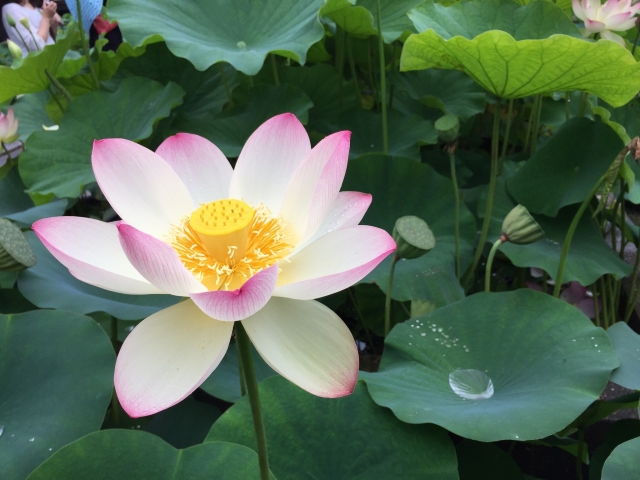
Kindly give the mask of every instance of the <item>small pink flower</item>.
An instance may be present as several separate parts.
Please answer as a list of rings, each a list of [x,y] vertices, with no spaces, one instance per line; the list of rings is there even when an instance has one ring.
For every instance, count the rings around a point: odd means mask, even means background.
[[[358,376],[358,352],[350,331],[335,313],[314,299],[340,291],[360,280],[396,248],[389,234],[378,228],[358,225],[370,204],[372,196],[357,192],[339,192],[346,170],[351,132],[339,132],[325,138],[312,149],[303,125],[290,113],[269,119],[250,136],[233,169],[218,147],[202,137],[180,133],[165,140],[155,153],[129,140],[115,139],[95,141],[91,158],[99,187],[123,221],[110,224],[87,218],[67,217],[48,218],[35,223],[33,229],[51,253],[81,281],[112,291],[131,294],[169,293],[186,299],[143,320],[125,340],[116,362],[115,387],[122,407],[133,417],[147,416],[176,404],[196,389],[219,364],[228,348],[234,321],[241,321],[256,348],[269,365],[292,382],[311,393],[323,397],[338,397],[351,394]]]
[[[626,46],[623,38],[612,31],[625,31],[634,27],[635,23],[635,16],[640,8],[640,3],[631,6],[631,0],[608,0],[603,6],[599,0],[572,0],[574,15],[585,23],[585,30],[582,34],[587,37],[598,32],[602,38],[614,41],[623,46]]]
[[[6,116],[0,111],[0,143],[7,144],[15,141],[20,137],[17,133],[18,127],[18,120],[14,118],[14,114],[12,109],[9,109]]]

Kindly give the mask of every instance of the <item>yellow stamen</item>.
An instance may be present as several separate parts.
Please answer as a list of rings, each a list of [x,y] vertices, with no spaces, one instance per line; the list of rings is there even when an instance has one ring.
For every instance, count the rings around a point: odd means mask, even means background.
[[[285,225],[281,218],[272,216],[269,210],[261,205],[254,208],[239,200],[225,199],[203,205],[190,215],[183,218],[180,225],[173,226],[169,236],[169,243],[175,249],[184,265],[210,290],[235,290],[257,273],[273,265],[288,255],[292,248],[284,232]]]

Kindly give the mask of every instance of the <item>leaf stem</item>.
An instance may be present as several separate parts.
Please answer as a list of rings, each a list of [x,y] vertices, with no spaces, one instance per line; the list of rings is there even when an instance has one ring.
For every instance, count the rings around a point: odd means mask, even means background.
[[[118,320],[116,317],[110,316],[110,334],[111,340],[113,347],[116,352],[118,351]]]
[[[490,226],[497,180],[498,166],[498,152],[499,136],[500,114],[500,99],[498,97],[494,112],[494,117],[492,139],[491,170],[489,187],[484,216],[483,223],[479,240],[473,259],[472,264],[467,271],[463,284],[467,283],[473,275],[482,255]]]
[[[338,73],[339,83],[339,114],[341,114],[343,110],[343,94],[344,72],[344,61],[345,39],[346,33],[340,26],[336,26],[335,45],[335,51],[336,69]]]
[[[45,74],[49,79],[51,83],[58,91],[69,103],[73,101],[73,97],[66,89],[49,71],[45,69]]]
[[[348,59],[350,67],[351,74],[354,85],[359,107],[362,108],[363,104],[359,84],[356,67],[353,54],[352,42],[351,38],[348,34],[346,38],[346,43]]]
[[[580,206],[573,219],[564,240],[555,281],[553,296],[557,298],[559,297],[561,287],[567,258],[572,239],[576,229],[583,214],[602,183],[606,180],[606,175],[603,175],[596,183]]]
[[[531,136],[532,134],[531,145],[531,149],[530,151],[532,155],[536,151],[537,143],[539,135],[539,129],[541,112],[543,100],[542,95],[538,95],[538,100],[537,107],[535,113],[533,126]]]
[[[385,305],[385,337],[388,335],[391,328],[391,296],[394,276],[396,263],[399,258],[395,253],[391,262],[389,280],[386,296]]]
[[[585,444],[584,439],[584,430],[579,428],[578,433],[578,444],[576,460],[576,476],[578,480],[583,480],[582,467],[582,456]]]
[[[631,286],[629,292],[629,296],[626,307],[625,312],[624,321],[628,323],[633,312],[635,306],[637,302],[640,295],[640,288],[636,288],[638,273],[640,266],[640,234],[636,240],[636,258],[634,263],[634,267],[632,273],[632,281]]]
[[[350,300],[356,311],[359,320],[364,330],[370,345],[371,345],[374,354],[377,354],[377,350],[375,346],[370,332],[365,322],[363,314],[362,314],[357,302],[355,296],[353,292],[353,286],[347,289]]]
[[[277,68],[277,64],[276,62],[275,55],[274,54],[270,54],[270,61],[271,67],[274,83],[277,86],[281,85],[280,84]]]
[[[236,330],[236,338],[247,385],[248,395],[252,413],[258,453],[260,469],[260,480],[269,480],[270,478],[266,438],[262,413],[259,396],[258,385],[251,352],[251,342],[241,322],[236,322],[235,326]]]
[[[455,200],[455,223],[454,227],[455,241],[455,261],[456,277],[459,278],[461,274],[460,269],[460,244],[459,221],[460,197],[457,179],[455,157],[455,147],[448,149],[449,153],[451,176],[453,185]]]
[[[514,99],[510,99],[508,105],[508,114],[504,141],[499,161],[498,175],[502,175],[503,164],[506,154],[509,142],[510,131],[512,123],[512,115],[513,111]]]
[[[232,97],[231,90],[230,90],[224,69],[221,63],[218,63],[218,65],[221,76],[229,104],[229,107],[233,107],[234,103]]]
[[[380,70],[380,81],[381,87],[380,98],[382,110],[382,123],[383,145],[383,150],[384,154],[388,154],[389,150],[388,141],[388,135],[386,93],[386,65],[384,53],[384,45],[381,22],[381,11],[380,0],[376,0],[377,10],[377,17],[378,39],[379,52]]]
[[[77,8],[79,30],[85,56],[91,75],[95,84],[96,89],[100,90],[100,84],[99,79],[92,60],[90,55],[90,51],[89,42],[85,32],[82,20],[81,0],[75,0]]]
[[[493,245],[490,251],[487,262],[485,272],[485,287],[484,292],[490,292],[491,270],[494,257],[498,249],[503,242],[503,238],[501,236]]]

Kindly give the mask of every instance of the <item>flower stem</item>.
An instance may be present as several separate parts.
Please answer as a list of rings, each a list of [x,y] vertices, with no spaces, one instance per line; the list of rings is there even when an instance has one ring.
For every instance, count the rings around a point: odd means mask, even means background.
[[[498,249],[503,242],[502,236],[493,244],[493,245],[490,251],[487,262],[485,272],[485,287],[484,292],[490,292],[490,288],[491,272],[493,260],[496,253]]]
[[[508,105],[508,114],[504,141],[499,161],[499,165],[498,174],[500,175],[502,172],[503,164],[509,142],[509,138],[512,121],[512,115],[513,111],[514,99],[510,99]]]
[[[394,255],[391,262],[389,280],[386,297],[385,304],[385,337],[388,335],[391,328],[391,296],[394,276],[395,268],[398,259],[397,255]]]
[[[638,30],[638,31],[634,40],[634,41],[631,53],[634,57],[635,59],[635,52],[637,45],[638,42],[640,38],[640,30]]]
[[[500,100],[498,97],[494,112],[494,116],[492,140],[491,170],[489,187],[481,233],[471,266],[468,269],[463,282],[463,285],[467,283],[473,275],[481,257],[488,234],[491,221],[491,217],[493,206],[497,181],[498,165],[498,152],[499,136],[500,114]]]
[[[356,313],[369,342],[374,353],[377,354],[377,350],[373,342],[370,331],[365,322],[364,317],[359,307],[353,292],[353,287],[347,288],[348,295],[353,306],[356,311]]]
[[[336,69],[338,73],[339,87],[339,114],[341,114],[343,110],[343,94],[344,72],[344,61],[345,39],[346,32],[339,26],[336,26],[335,43],[335,53]]]
[[[19,30],[16,24],[16,26],[13,27],[14,29],[18,34],[22,42],[25,47],[29,52],[31,51],[28,47],[26,42],[24,38]],[[38,47],[37,42],[36,43],[36,47]],[[34,40],[35,42],[35,39]]]
[[[597,286],[597,282],[594,282],[592,286],[592,290],[594,306],[595,318],[596,326],[601,327],[600,310],[599,306],[600,302],[598,298],[599,294]]]
[[[383,148],[384,154],[388,154],[389,150],[388,143],[388,136],[386,94],[386,65],[384,53],[384,43],[382,34],[381,19],[381,11],[380,0],[377,0],[377,17],[378,39],[379,52],[380,70],[380,81],[381,87],[380,98],[382,110],[382,122]]]
[[[636,240],[636,258],[634,263],[634,267],[631,275],[632,279],[631,287],[629,291],[629,297],[625,311],[624,321],[628,323],[638,299],[640,292],[640,288],[636,288],[638,273],[640,266],[640,234]]]
[[[277,86],[281,85],[280,84],[277,68],[277,64],[276,62],[275,55],[274,54],[270,54],[270,60],[272,72],[274,83]]]
[[[357,73],[356,67],[354,59],[353,52],[351,36],[347,35],[346,39],[346,43],[348,59],[350,67],[351,74],[354,85],[359,107],[363,106],[362,100]]]
[[[236,339],[244,372],[252,414],[258,452],[260,469],[260,480],[269,480],[270,476],[268,460],[267,445],[263,417],[259,397],[258,384],[251,352],[251,342],[241,322],[236,322]]]
[[[582,467],[582,456],[585,444],[584,439],[584,430],[579,428],[578,433],[578,445],[576,459],[576,478],[579,480],[583,480]]]
[[[96,89],[100,90],[100,84],[96,70],[90,56],[90,51],[89,42],[86,35],[83,24],[82,19],[81,0],[75,0],[77,9],[79,30],[84,52],[89,70],[95,84]]]
[[[29,28],[29,32],[33,40],[37,50],[40,51],[41,51],[41,49],[32,31]]]
[[[449,150],[450,167],[455,199],[455,223],[454,227],[455,237],[455,263],[456,277],[460,279],[460,249],[459,242],[460,244],[459,223],[460,197],[457,180],[455,158],[455,151],[453,148]]]
[[[531,146],[531,151],[530,149],[531,154],[535,153],[537,145],[539,134],[539,130],[540,120],[542,105],[542,95],[538,95],[538,100],[537,107],[535,113],[532,133]]]
[[[65,99],[69,103],[73,101],[73,97],[66,89],[49,71],[45,69],[45,74],[49,79],[51,83]]]
[[[246,394],[246,384],[245,377],[239,345],[239,342],[236,340],[235,344],[238,363],[239,377],[241,395],[243,398]]]
[[[221,79],[222,79],[229,104],[229,107],[233,107],[234,105],[230,88],[229,87],[227,79],[225,74],[224,69],[221,63],[218,63],[219,70],[221,75]]]
[[[553,296],[558,298],[560,294],[566,261],[573,236],[581,218],[588,206],[591,200],[598,190],[603,181],[605,181],[606,175],[603,175],[596,183],[580,206],[573,219],[564,240],[555,281]]]
[[[110,336],[113,347],[116,352],[118,351],[118,319],[115,317],[111,316],[110,319]]]

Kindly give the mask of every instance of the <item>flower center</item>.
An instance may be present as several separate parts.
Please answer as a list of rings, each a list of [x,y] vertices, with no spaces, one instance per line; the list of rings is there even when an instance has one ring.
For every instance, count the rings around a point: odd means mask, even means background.
[[[254,209],[243,201],[234,199],[224,199],[202,205],[189,216],[185,216],[179,225],[172,227],[169,236],[169,243],[174,249],[187,269],[210,290],[234,290],[241,287],[247,280],[260,271],[273,265],[288,255],[293,247],[287,241],[284,229],[284,223],[280,217],[274,217],[266,207],[260,205]]]

